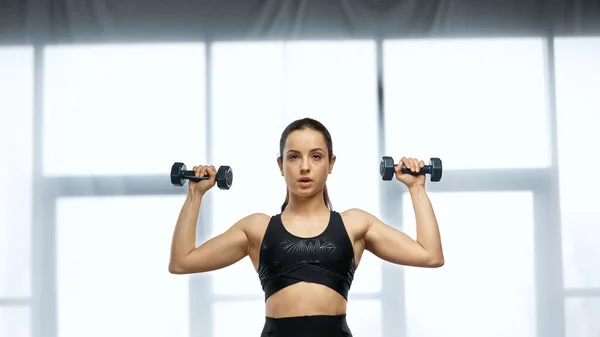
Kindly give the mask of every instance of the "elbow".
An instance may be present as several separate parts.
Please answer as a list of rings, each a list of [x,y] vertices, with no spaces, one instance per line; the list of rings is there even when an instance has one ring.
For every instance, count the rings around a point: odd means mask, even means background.
[[[443,254],[437,253],[429,253],[429,251],[427,255],[423,257],[422,266],[422,267],[429,268],[438,268],[442,267],[445,263],[445,260]]]
[[[429,267],[434,268],[438,268],[442,267],[445,263],[445,260],[443,256],[438,256],[440,257],[436,257],[430,260]]]
[[[170,262],[168,266],[168,270],[170,274],[180,275],[188,273],[186,269],[181,264],[173,262]]]
[[[433,261],[431,265],[432,268],[439,268],[443,266],[445,262],[443,258],[442,259]]]
[[[169,273],[172,274],[178,275],[179,274],[184,274],[182,270],[179,268],[171,264],[169,264],[168,269]]]

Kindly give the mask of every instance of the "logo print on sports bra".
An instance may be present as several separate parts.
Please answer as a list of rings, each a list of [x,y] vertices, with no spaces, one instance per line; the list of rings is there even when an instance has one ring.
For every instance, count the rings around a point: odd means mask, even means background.
[[[335,244],[326,238],[318,238],[316,239],[305,239],[287,240],[282,242],[282,249],[287,253],[295,253],[304,254],[320,252],[333,253],[336,249]]]

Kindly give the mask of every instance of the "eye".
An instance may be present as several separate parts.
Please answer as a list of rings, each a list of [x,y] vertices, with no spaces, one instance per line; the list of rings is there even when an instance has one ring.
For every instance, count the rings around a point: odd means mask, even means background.
[[[293,154],[291,155],[289,155],[288,158],[294,160],[292,159],[296,159],[299,157],[297,155]]]
[[[320,159],[321,157],[321,155],[319,154],[314,154],[313,157],[317,159]]]

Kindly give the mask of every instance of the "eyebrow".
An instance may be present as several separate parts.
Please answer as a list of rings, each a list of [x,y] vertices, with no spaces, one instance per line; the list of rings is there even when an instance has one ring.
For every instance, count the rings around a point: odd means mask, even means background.
[[[313,149],[312,149],[308,152],[321,151],[325,151],[321,148],[315,148]],[[299,153],[300,151],[293,149],[291,149],[287,151],[287,153],[292,152],[297,152]]]

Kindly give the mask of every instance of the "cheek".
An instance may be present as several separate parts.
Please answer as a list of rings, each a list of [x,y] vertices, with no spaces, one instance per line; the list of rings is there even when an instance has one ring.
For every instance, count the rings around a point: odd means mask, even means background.
[[[283,171],[286,176],[288,176],[292,175],[295,170],[294,163],[286,162],[283,166]]]
[[[318,166],[318,171],[321,176],[326,177],[328,175],[329,171],[329,165],[325,163],[322,163],[324,164]]]

